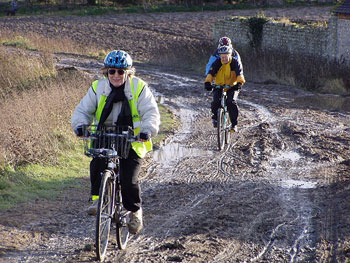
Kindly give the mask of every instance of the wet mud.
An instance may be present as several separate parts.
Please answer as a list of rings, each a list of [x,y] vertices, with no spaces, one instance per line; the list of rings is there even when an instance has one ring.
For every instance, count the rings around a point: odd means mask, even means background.
[[[136,65],[137,74],[149,83],[156,96],[180,118],[182,124],[178,131],[160,148],[150,155],[141,180],[145,226],[142,232],[132,238],[124,251],[117,250],[113,231],[105,262],[323,262],[350,262],[349,224],[350,208],[350,112],[346,103],[336,107],[332,96],[315,95],[292,87],[247,83],[240,94],[238,103],[240,109],[238,133],[233,134],[231,144],[218,151],[215,129],[211,126],[210,111],[211,94],[202,88],[203,76],[194,74],[177,72],[150,66]],[[94,262],[96,258],[94,251],[94,218],[87,217],[84,209],[87,205],[89,183],[87,177],[82,179],[82,188],[73,194],[69,190],[55,201],[40,200],[0,214],[0,262]],[[93,74],[98,74],[94,70],[99,62],[90,60],[90,67],[75,61],[73,56],[57,55],[58,67],[68,67],[76,62],[75,67]]]

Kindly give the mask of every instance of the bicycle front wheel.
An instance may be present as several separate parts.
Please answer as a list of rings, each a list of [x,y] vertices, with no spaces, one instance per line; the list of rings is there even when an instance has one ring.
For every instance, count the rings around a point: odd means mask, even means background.
[[[105,171],[102,178],[100,187],[99,200],[97,212],[96,225],[96,250],[97,258],[101,261],[103,261],[106,254],[107,249],[110,230],[112,217],[111,212],[112,214],[112,185],[111,174],[109,171]]]
[[[130,212],[125,209],[122,204],[122,200],[120,188],[117,192],[117,204],[116,211],[115,215],[117,224],[116,229],[116,237],[119,250],[120,249],[125,249],[128,241],[129,239],[129,231],[128,224],[130,220],[129,221],[129,216]]]
[[[217,134],[218,146],[219,150],[222,150],[224,146],[225,134],[225,119],[224,112],[222,108],[219,108],[217,114]]]
[[[231,133],[230,133],[229,129],[231,125],[231,122],[229,116],[229,114],[226,110],[225,115],[225,126],[224,124],[225,128],[225,142],[226,144],[230,144],[231,137]]]

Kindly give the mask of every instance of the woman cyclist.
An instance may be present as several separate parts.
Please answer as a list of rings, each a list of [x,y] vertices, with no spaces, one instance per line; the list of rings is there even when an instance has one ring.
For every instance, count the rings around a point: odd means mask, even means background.
[[[131,212],[129,227],[130,233],[135,234],[139,232],[143,226],[141,200],[141,192],[138,180],[138,174],[141,166],[142,160],[146,153],[151,150],[152,146],[150,138],[157,135],[159,129],[160,117],[157,104],[152,93],[144,81],[134,76],[135,70],[132,66],[132,59],[127,52],[120,50],[113,50],[104,58],[104,67],[102,70],[104,77],[93,82],[87,93],[76,107],[71,120],[72,128],[78,136],[83,136],[82,125],[89,125],[92,123],[96,125],[126,125],[131,126],[134,130],[134,134],[138,136],[139,141],[133,143],[127,159],[120,159],[120,173],[122,189],[122,198],[124,207]],[[101,158],[93,158],[90,164],[90,173],[92,204],[88,209],[89,215],[96,215],[101,178],[100,174],[106,167],[106,160]]]

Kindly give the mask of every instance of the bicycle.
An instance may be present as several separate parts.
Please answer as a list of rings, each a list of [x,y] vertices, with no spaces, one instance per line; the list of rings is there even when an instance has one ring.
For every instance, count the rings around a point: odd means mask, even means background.
[[[229,116],[226,103],[227,96],[227,92],[231,87],[227,85],[223,85],[225,86],[216,86],[213,88],[222,89],[222,94],[220,100],[220,106],[217,112],[217,133],[218,147],[220,152],[224,147],[224,144],[229,144],[230,142],[230,134],[229,130],[231,126],[231,122]]]
[[[131,142],[136,139],[131,128],[123,126],[115,126],[115,125],[99,127],[95,125],[91,125],[83,127],[84,137],[84,151],[85,155],[95,158],[103,158],[107,159],[107,168],[101,174],[102,178],[99,193],[99,199],[96,218],[96,252],[98,260],[103,261],[105,257],[107,249],[109,236],[112,222],[116,222],[116,238],[119,249],[125,249],[129,238],[129,234],[128,225],[130,212],[125,209],[122,203],[121,188],[119,172],[119,158],[127,158],[131,146]]]

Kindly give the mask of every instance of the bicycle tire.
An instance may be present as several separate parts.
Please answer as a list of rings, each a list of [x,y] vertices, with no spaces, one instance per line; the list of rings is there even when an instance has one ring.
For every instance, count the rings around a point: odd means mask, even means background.
[[[112,217],[111,218],[112,206],[112,185],[111,174],[109,171],[105,171],[102,177],[100,188],[98,208],[97,207],[96,228],[96,252],[98,260],[103,261],[106,254],[107,249],[110,230]]]
[[[225,144],[230,144],[231,138],[231,134],[229,130],[231,123],[229,116],[229,114],[226,110],[225,115]]]
[[[222,108],[219,108],[217,114],[217,131],[218,147],[219,151],[223,149],[224,145],[225,137],[225,129],[224,125],[225,121],[224,118],[224,112]]]
[[[116,236],[118,248],[122,250],[126,248],[129,238],[129,230],[128,226],[129,220],[129,214],[130,212],[125,209],[122,204],[122,200],[120,188],[117,192],[116,197],[117,198],[116,203],[116,210],[115,214],[116,222]]]

